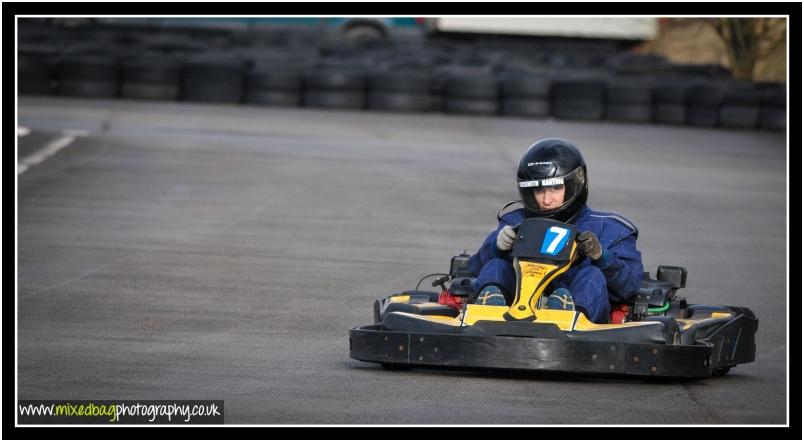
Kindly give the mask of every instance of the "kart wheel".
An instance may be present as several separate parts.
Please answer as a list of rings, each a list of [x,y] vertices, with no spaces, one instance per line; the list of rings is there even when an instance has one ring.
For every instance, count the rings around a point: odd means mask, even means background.
[[[713,370],[713,376],[721,377],[726,375],[730,371],[731,367],[722,367],[717,369]]]
[[[404,364],[394,363],[388,363],[384,362],[379,364],[383,367],[381,368],[383,368],[387,370],[398,371],[403,371],[410,370],[412,367],[408,365]]]

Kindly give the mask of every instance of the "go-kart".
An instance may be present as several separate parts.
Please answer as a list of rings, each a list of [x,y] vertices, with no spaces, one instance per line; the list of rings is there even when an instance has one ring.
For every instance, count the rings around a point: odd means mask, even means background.
[[[579,261],[575,226],[541,218],[530,218],[519,225],[511,254],[517,282],[515,298],[510,306],[494,306],[475,303],[478,294],[473,291],[473,277],[467,269],[469,255],[465,253],[452,258],[449,274],[426,275],[420,282],[440,275],[431,285],[441,287],[441,291],[405,291],[376,300],[374,304],[374,324],[350,329],[350,357],[362,361],[379,363],[386,368],[439,367],[522,370],[672,378],[696,378],[725,375],[732,367],[753,361],[755,356],[755,335],[759,321],[750,309],[741,307],[689,304],[676,293],[686,285],[687,271],[681,266],[659,266],[654,280],[646,271],[638,294],[627,304],[613,305],[610,324],[592,323],[581,310],[547,310],[545,290],[550,282]]]

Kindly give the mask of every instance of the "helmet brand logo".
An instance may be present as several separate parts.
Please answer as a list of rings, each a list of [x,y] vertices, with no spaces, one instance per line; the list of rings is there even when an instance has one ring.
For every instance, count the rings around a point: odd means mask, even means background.
[[[519,181],[519,188],[524,188],[544,186],[558,186],[564,184],[564,177],[558,177],[556,178],[549,178],[540,180],[526,181]]]
[[[543,186],[554,186],[563,185],[564,181],[563,177],[558,177],[560,178],[553,178],[545,179],[541,180],[542,187]]]
[[[553,163],[551,162],[532,162],[527,164],[528,167],[536,165],[553,165]]]

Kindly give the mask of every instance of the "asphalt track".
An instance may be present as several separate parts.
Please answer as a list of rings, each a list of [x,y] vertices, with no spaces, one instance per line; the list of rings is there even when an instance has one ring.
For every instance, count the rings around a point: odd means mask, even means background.
[[[65,129],[86,131],[56,153],[18,175],[18,394],[20,399],[225,399],[226,424],[785,424],[787,417],[786,148],[784,134],[682,127],[438,115],[378,113],[195,104],[20,97],[18,122],[32,133],[18,138],[20,160],[62,136]],[[348,330],[371,322],[373,299],[414,286],[422,274],[448,270],[449,257],[466,249],[472,253],[495,225],[498,207],[516,196],[513,174],[519,155],[536,139],[553,136],[568,138],[582,148],[589,165],[591,208],[620,213],[637,224],[645,268],[653,273],[659,264],[686,266],[690,273],[684,294],[690,302],[748,306],[759,316],[756,362],[734,368],[728,376],[684,383],[507,373],[436,370],[390,371],[348,358]]]

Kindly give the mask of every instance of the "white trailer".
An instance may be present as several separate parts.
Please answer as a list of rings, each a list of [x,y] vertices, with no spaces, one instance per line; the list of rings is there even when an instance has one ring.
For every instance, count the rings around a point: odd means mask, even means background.
[[[511,17],[448,16],[440,17],[426,18],[426,26],[429,31],[435,33],[471,33],[557,37],[635,40],[647,40],[655,38],[657,31],[657,18],[653,17],[560,17],[546,16],[524,17]]]

